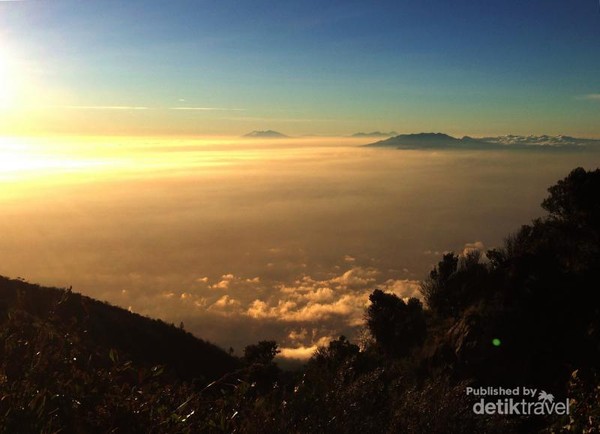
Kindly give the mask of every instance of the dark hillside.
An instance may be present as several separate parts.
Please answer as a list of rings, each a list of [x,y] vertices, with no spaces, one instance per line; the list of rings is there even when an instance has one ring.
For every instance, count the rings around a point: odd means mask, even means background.
[[[197,338],[187,332],[159,320],[151,319],[64,289],[42,287],[17,280],[0,277],[0,320],[4,327],[10,313],[21,313],[54,329],[58,332],[67,332],[78,337],[84,344],[95,352],[108,354],[113,349],[121,358],[145,365],[165,365],[177,378],[189,380],[198,379],[210,381],[239,366],[237,360],[215,345]]]

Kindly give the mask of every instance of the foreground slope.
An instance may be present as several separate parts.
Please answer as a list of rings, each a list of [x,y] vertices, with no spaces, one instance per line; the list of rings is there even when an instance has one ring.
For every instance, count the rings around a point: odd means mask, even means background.
[[[195,430],[207,431],[218,425],[220,414],[212,409],[218,397],[208,383],[239,367],[239,361],[215,346],[162,321],[149,319],[66,290],[43,287],[0,277],[0,433],[93,433],[98,432],[133,433],[165,433],[190,432],[192,422]]]
[[[64,289],[42,287],[17,280],[0,277],[0,321],[5,328],[9,326],[11,319],[20,316],[27,317],[29,322],[52,330],[57,333],[66,333],[75,338],[91,352],[103,355],[118,354],[121,358],[143,365],[164,365],[179,379],[214,379],[237,367],[237,361],[219,347],[197,338],[181,329],[158,320],[151,319]]]

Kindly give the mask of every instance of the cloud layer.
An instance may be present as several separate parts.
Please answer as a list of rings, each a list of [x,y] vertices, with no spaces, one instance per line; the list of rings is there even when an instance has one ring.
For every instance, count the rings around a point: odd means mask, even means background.
[[[195,317],[213,318],[217,321],[222,318],[235,323],[254,322],[254,326],[274,333],[283,349],[281,357],[302,358],[309,356],[320,345],[325,344],[342,332],[354,336],[363,323],[364,312],[369,303],[368,296],[376,287],[404,298],[419,297],[419,281],[407,279],[379,279],[382,273],[373,267],[352,266],[344,271],[332,274],[329,278],[318,279],[305,274],[290,282],[263,282],[260,277],[240,277],[230,273],[222,275],[213,282],[203,276],[195,280],[195,288],[185,291],[169,291],[161,294],[160,306],[163,311],[178,311],[195,312]],[[136,298],[139,294],[122,294],[128,298],[132,295]]]
[[[73,138],[71,142],[51,143],[53,150],[75,159],[106,152],[107,164],[81,178],[79,174],[39,175],[0,191],[1,214],[0,261],[3,275],[20,276],[37,283],[67,287],[145,315],[184,325],[187,330],[240,354],[244,346],[264,339],[276,339],[288,357],[309,354],[317,346],[344,333],[351,338],[360,334],[369,295],[376,287],[403,297],[418,296],[418,284],[447,251],[464,252],[499,245],[507,234],[544,212],[538,207],[548,187],[575,167],[600,165],[598,154],[584,152],[524,154],[519,153],[391,151],[352,147],[338,139],[257,143],[187,141],[182,139],[125,141],[118,138],[108,143],[86,143],[85,148]],[[28,143],[19,147],[45,157],[49,143]]]

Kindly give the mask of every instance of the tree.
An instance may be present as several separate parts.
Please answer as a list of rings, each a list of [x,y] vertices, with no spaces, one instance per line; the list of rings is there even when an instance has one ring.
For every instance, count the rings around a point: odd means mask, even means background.
[[[490,291],[489,272],[487,265],[481,262],[481,251],[473,250],[458,256],[452,253],[445,254],[440,262],[430,273],[428,278],[421,283],[421,291],[428,306],[434,314],[443,318],[448,317],[458,318],[467,307],[491,295]]]
[[[389,354],[399,356],[407,355],[412,348],[423,343],[426,335],[426,326],[424,314],[421,302],[417,298],[412,298],[406,303],[395,295],[376,289],[369,297],[371,304],[367,309],[366,317],[369,330],[382,350]]]
[[[274,341],[260,341],[256,344],[245,346],[244,353],[244,358],[248,364],[253,364],[257,363],[266,365],[271,363],[275,357],[280,351],[276,342]]]
[[[434,269],[430,273],[428,277],[421,285],[421,290],[428,307],[435,313],[444,316],[450,314],[454,310],[450,301],[451,296],[448,283],[452,275],[457,271],[458,265],[458,256],[452,252],[443,255],[442,259]]]
[[[550,217],[556,219],[566,221],[570,221],[578,225],[591,224],[597,227],[600,220],[600,168],[593,171],[585,171],[582,167],[578,167],[570,172],[567,177],[548,189],[550,196],[542,202],[542,207],[550,213]]]
[[[321,367],[325,366],[337,368],[340,365],[345,361],[359,354],[360,351],[358,346],[347,340],[345,336],[341,335],[337,340],[332,340],[327,347],[322,347],[316,350],[311,359],[311,362],[320,366]]]

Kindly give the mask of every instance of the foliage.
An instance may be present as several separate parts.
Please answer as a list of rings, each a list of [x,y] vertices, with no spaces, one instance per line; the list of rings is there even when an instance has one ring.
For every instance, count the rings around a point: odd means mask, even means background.
[[[407,304],[396,295],[385,293],[377,288],[369,297],[371,304],[367,309],[366,318],[368,327],[376,342],[386,354],[404,356],[415,346],[422,344],[426,335],[426,327],[423,309],[420,301],[415,298],[409,299]]]
[[[552,218],[573,222],[579,225],[587,224],[598,225],[600,217],[600,199],[598,193],[600,190],[600,169],[588,172],[579,167],[571,171],[567,177],[548,189],[550,196],[542,202],[542,207],[547,210]]]
[[[453,253],[446,253],[436,267],[430,272],[429,277],[422,285],[421,290],[428,307],[433,311],[444,316],[456,314],[457,308],[452,300],[453,296],[448,288],[450,278],[457,271],[458,261],[458,257]]]
[[[273,360],[280,351],[276,342],[274,341],[260,341],[256,344],[245,346],[244,353],[244,357],[245,361],[249,364],[257,363],[266,365],[273,362]]]

